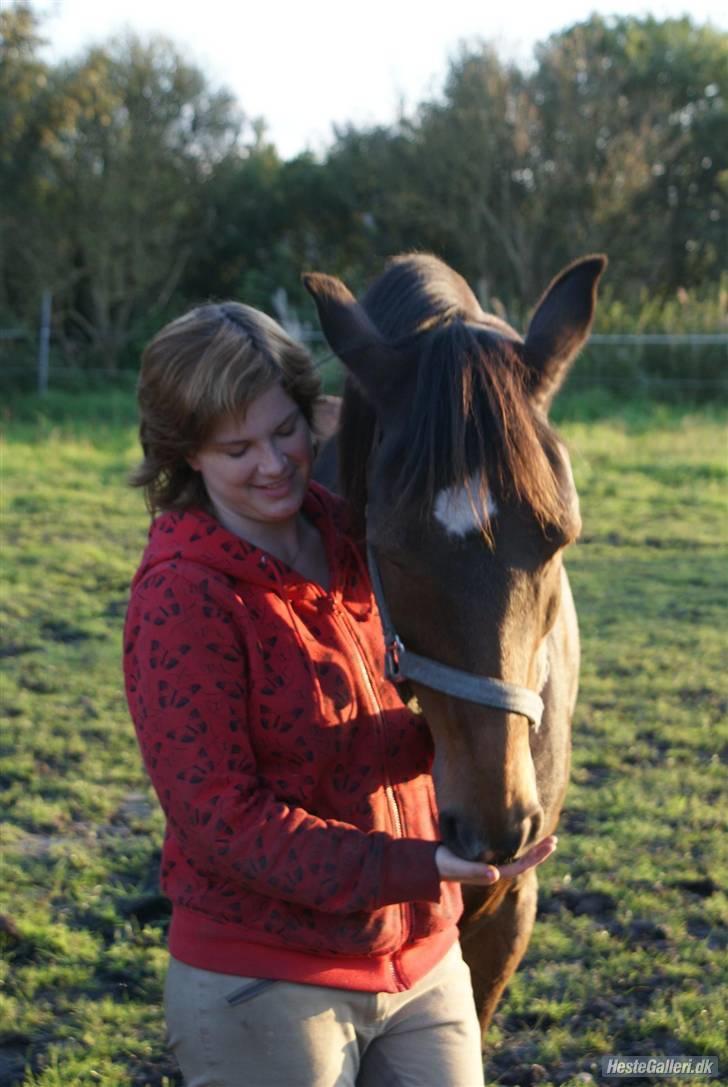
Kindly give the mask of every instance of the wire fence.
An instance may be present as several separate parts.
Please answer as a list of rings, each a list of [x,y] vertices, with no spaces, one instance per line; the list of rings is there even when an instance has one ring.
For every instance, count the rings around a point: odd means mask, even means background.
[[[699,399],[728,398],[728,334],[695,332],[672,334],[646,332],[593,334],[569,378],[568,390],[583,391],[598,388],[618,394],[629,392],[640,395],[676,398],[682,393]],[[37,391],[42,395],[49,389],[71,393],[106,387],[132,391],[138,375],[135,368],[112,369],[96,366],[68,365],[58,351],[54,351],[22,329],[0,329],[0,386],[8,393]],[[298,337],[307,343],[321,372],[325,391],[338,392],[343,380],[343,368],[318,330],[297,329]],[[16,343],[23,346],[17,351],[10,346]]]
[[[600,334],[596,333],[590,336],[589,345],[621,346],[630,345],[695,346],[718,345],[728,346],[728,333],[693,333],[673,334],[651,333]]]

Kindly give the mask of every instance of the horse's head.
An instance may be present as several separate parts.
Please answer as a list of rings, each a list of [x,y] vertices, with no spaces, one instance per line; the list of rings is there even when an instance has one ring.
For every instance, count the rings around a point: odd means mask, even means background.
[[[348,367],[351,378],[345,399],[341,455],[343,488],[366,521],[367,536],[379,561],[386,600],[398,633],[407,649],[455,668],[542,691],[549,674],[549,643],[558,638],[563,586],[560,554],[580,532],[578,501],[565,448],[547,423],[548,409],[592,323],[597,282],[607,261],[597,255],[569,265],[552,283],[538,304],[524,339],[499,318],[484,313],[463,279],[433,256],[396,257],[359,304],[339,280],[316,274],[305,277],[330,345]],[[463,857],[503,859],[515,855],[552,828],[544,825],[544,804],[537,785],[528,720],[522,715],[480,705],[414,684],[435,741],[435,779],[444,842]]]

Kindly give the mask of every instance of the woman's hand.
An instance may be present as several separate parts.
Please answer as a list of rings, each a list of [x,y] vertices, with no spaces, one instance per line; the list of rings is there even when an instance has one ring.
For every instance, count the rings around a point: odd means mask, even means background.
[[[442,881],[455,881],[467,884],[486,885],[492,884],[503,878],[512,878],[540,864],[556,850],[557,840],[556,836],[549,836],[538,843],[514,862],[498,867],[488,864],[463,860],[443,845],[439,846],[435,854],[435,859]]]

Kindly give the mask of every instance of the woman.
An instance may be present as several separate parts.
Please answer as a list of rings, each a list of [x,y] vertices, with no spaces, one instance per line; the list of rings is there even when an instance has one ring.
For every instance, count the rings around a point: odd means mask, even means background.
[[[144,488],[153,519],[149,543],[132,586],[125,636],[126,691],[144,759],[167,820],[160,879],[173,905],[165,1005],[169,1040],[189,1087],[325,1087],[391,1083],[438,1087],[475,1087],[483,1082],[479,1030],[456,927],[461,907],[459,881],[489,883],[541,862],[555,847],[551,838],[506,870],[463,861],[438,844],[431,777],[431,739],[424,723],[405,708],[383,676],[381,631],[365,565],[348,532],[341,501],[311,482],[313,412],[320,388],[308,354],[263,313],[230,302],[199,307],[164,328],[144,352],[139,388],[143,461],[132,482]]]

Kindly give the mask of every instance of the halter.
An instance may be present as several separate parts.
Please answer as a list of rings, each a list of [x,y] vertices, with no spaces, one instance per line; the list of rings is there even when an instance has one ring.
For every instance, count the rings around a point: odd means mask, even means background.
[[[385,642],[385,672],[388,679],[398,685],[413,680],[432,689],[478,704],[525,716],[535,731],[539,730],[545,705],[540,695],[528,688],[493,678],[481,676],[442,664],[407,650],[397,633],[387,607],[379,567],[372,547],[367,541],[367,557],[371,580],[381,619]]]

